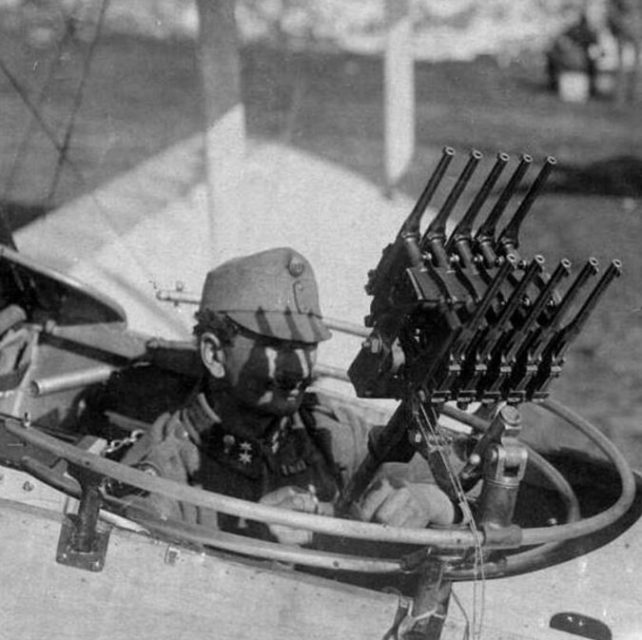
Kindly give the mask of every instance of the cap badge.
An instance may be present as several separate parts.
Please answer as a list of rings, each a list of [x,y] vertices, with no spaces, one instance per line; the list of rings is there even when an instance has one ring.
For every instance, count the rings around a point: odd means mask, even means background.
[[[305,265],[303,261],[299,258],[295,256],[293,256],[290,261],[287,268],[290,274],[294,277],[298,277],[302,275],[305,269]]]

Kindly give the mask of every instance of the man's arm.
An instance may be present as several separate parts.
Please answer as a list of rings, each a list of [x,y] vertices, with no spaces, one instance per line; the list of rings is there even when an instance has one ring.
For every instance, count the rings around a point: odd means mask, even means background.
[[[430,524],[445,525],[453,523],[456,517],[456,508],[442,490],[434,484],[427,462],[417,453],[409,463],[388,463],[381,466],[375,478],[366,490],[355,510],[355,514],[365,521],[373,521],[393,526],[424,527]],[[351,477],[367,454],[368,438],[372,425],[367,423],[363,416],[347,402],[340,401],[320,393],[318,398],[325,406],[316,427],[328,429],[331,434],[332,454],[345,482]]]
[[[185,448],[195,446],[189,440],[176,437],[176,428],[180,427],[174,415],[162,414],[137,443],[126,453],[121,462],[126,465],[135,467],[152,475],[176,481],[182,484],[189,484],[188,479],[189,470],[186,466],[186,459],[199,454],[186,455]],[[128,503],[127,514],[135,517],[136,513],[151,514],[162,519],[172,519],[188,521],[195,520],[184,511],[191,511],[197,508],[184,505],[173,499],[159,494],[137,492],[123,497]]]

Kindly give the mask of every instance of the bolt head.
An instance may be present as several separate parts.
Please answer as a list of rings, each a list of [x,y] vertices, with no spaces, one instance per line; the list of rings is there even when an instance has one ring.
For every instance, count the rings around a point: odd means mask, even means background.
[[[518,410],[513,406],[507,405],[501,409],[501,414],[504,421],[508,424],[512,426],[518,425],[520,422],[520,414]]]

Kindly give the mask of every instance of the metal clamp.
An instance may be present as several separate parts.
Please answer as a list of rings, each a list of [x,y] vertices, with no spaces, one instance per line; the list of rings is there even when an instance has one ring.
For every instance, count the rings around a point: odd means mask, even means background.
[[[425,562],[418,581],[417,590],[411,606],[406,611],[406,615],[400,620],[397,631],[397,637],[401,640],[422,640],[440,637],[447,614],[452,586],[452,582],[444,579],[445,563],[442,558],[429,558]]]
[[[101,504],[101,490],[104,480],[102,476],[92,471],[76,466],[70,466],[69,473],[78,480],[81,486],[81,497],[77,514],[67,514],[63,521],[57,550],[56,559],[58,563],[86,570],[97,572],[103,570],[109,538],[110,528],[103,529],[99,528],[98,517]]]

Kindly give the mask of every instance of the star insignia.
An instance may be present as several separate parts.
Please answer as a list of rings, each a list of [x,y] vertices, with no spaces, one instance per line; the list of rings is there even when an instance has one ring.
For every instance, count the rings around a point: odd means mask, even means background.
[[[239,461],[243,464],[250,464],[252,460],[252,457],[250,453],[246,451],[244,451],[239,454]]]
[[[252,445],[250,442],[244,441],[239,444],[241,450],[245,453],[251,453],[252,449]]]

